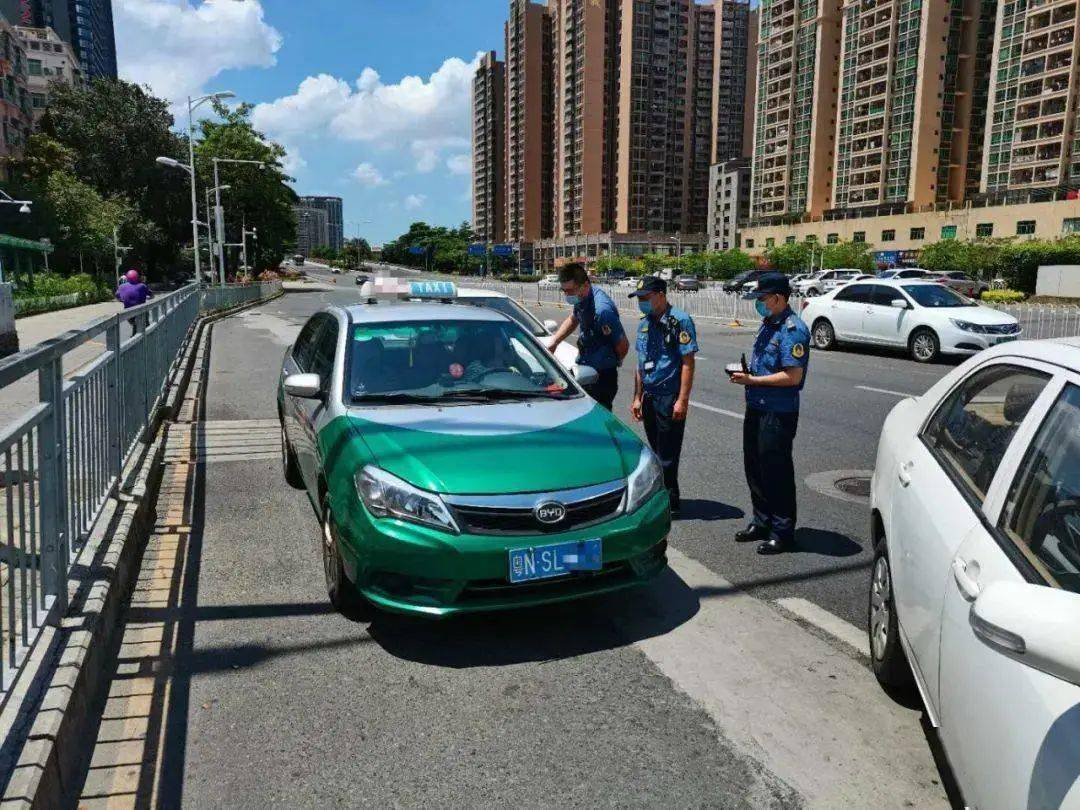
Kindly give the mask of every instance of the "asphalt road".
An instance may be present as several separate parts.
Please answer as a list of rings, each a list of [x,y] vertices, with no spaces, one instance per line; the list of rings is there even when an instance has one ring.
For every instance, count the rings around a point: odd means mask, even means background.
[[[128,775],[165,807],[495,806],[940,807],[948,802],[918,702],[902,706],[882,693],[856,649],[817,627],[807,627],[774,601],[795,596],[826,610],[859,639],[869,562],[866,507],[800,489],[799,552],[766,560],[730,540],[748,505],[740,460],[740,392],[726,382],[721,365],[744,349],[751,336],[700,323],[701,362],[684,457],[684,517],[672,531],[671,569],[648,588],[563,606],[435,623],[386,615],[356,623],[334,613],[326,603],[316,521],[305,495],[284,485],[276,452],[275,376],[283,353],[310,314],[327,302],[353,302],[358,292],[350,286],[314,286],[215,324],[204,415],[207,436],[243,425],[252,438],[212,452],[195,468],[186,555],[170,573],[157,556],[154,577],[171,578],[177,600],[152,615],[177,623],[164,654],[135,643],[119,659],[112,694],[124,694],[126,673],[157,673],[155,697],[144,702],[146,737],[160,735]],[[813,358],[798,446],[798,473],[870,468],[878,426],[896,397],[858,389],[864,385],[918,393],[943,372],[887,357],[839,355]],[[94,761],[117,754],[104,722]],[[148,614],[132,610],[127,633],[150,633],[137,622]],[[625,370],[617,407],[625,415],[630,391]],[[129,795],[120,771],[109,798]],[[89,778],[88,788],[110,773],[103,767]]]

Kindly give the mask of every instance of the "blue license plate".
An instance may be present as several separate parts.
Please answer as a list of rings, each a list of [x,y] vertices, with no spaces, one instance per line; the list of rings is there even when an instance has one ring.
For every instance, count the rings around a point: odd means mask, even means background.
[[[996,344],[1015,341],[1018,339],[1018,335],[1010,335],[1012,336],[997,337],[994,341],[995,345]]]
[[[577,571],[593,571],[600,570],[602,566],[602,546],[600,538],[529,547],[509,550],[509,581],[515,583],[561,576]]]

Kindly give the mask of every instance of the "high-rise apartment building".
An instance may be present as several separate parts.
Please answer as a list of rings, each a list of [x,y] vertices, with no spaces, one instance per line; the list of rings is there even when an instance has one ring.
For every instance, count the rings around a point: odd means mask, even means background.
[[[710,163],[718,163],[752,154],[753,142],[753,108],[756,89],[757,61],[758,12],[744,0],[715,0],[716,33],[714,38],[713,75],[711,90],[713,109],[713,147]]]
[[[70,45],[65,42],[50,28],[38,28],[17,26],[16,30],[27,57],[27,87],[30,94],[34,121],[38,121],[48,105],[51,89],[57,83],[72,86],[80,86],[84,81],[81,64]]]
[[[971,189],[970,166],[977,163],[981,140],[970,135],[981,128],[985,111],[986,72],[975,74],[983,0],[858,0],[843,6],[842,56],[833,206],[839,208],[902,204],[924,206],[946,200],[961,201]]]
[[[52,28],[61,39],[71,45],[82,66],[82,70],[88,78],[117,78],[117,64],[111,0],[0,0],[0,12],[14,25],[43,28]]]
[[[750,158],[737,158],[720,164],[714,164],[710,169],[708,207],[709,211],[708,228],[708,248],[713,251],[720,251],[739,247],[738,230],[739,223],[747,219],[749,215],[750,189]]]
[[[308,206],[302,203],[293,207],[297,222],[297,251],[306,257],[311,256],[313,250],[330,247],[328,214],[325,208]]]
[[[509,17],[505,27],[505,106],[506,114],[505,157],[505,238],[513,242],[532,242],[551,234],[553,227],[552,183],[553,179],[552,107],[553,103],[552,50],[552,17],[547,7],[527,0],[511,0]]]
[[[15,28],[4,18],[0,16],[0,128],[2,132],[0,139],[0,179],[7,180],[10,175],[10,161],[21,156],[32,128],[32,107],[28,89],[27,62],[25,50]]]
[[[340,252],[344,246],[343,199],[335,196],[300,196],[300,206],[307,209],[317,209],[326,212],[327,228],[326,245],[332,250]]]
[[[553,32],[554,118],[553,130],[554,152],[554,233],[559,236],[607,231],[612,228],[617,104],[616,78],[618,67],[616,56],[618,0],[550,0]]]
[[[1078,17],[1076,2],[1033,1],[1000,4],[997,13],[997,37],[993,48],[991,73],[994,77],[986,122],[983,189],[987,191],[1030,190],[1080,184],[1080,132],[1075,128],[1080,97],[1076,51]]]
[[[758,10],[759,23],[751,217],[766,219],[810,214],[819,215],[831,206],[836,130],[837,76],[840,65],[840,0],[763,0]]]
[[[473,230],[475,238],[486,243],[504,242],[505,236],[505,120],[505,64],[496,59],[495,51],[491,51],[484,56],[473,79],[472,114],[472,180]]]

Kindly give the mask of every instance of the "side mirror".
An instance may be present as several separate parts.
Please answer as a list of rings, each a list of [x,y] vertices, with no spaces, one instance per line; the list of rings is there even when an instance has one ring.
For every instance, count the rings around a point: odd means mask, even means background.
[[[970,608],[969,619],[974,634],[985,644],[997,652],[1018,662],[1073,684],[1080,685],[1080,635],[1075,631],[1080,625],[1080,594],[1049,587],[1024,583],[995,582],[983,589]]]
[[[322,381],[318,374],[306,373],[288,375],[284,381],[284,391],[290,396],[307,399],[318,399],[322,397]]]
[[[908,303],[904,300],[900,298],[891,299],[890,306],[899,309],[908,309],[909,307]]]
[[[557,330],[559,325],[557,321],[548,319],[550,320],[544,320],[543,325],[545,329],[549,334],[553,334]]]
[[[575,365],[573,368],[573,373],[578,383],[582,386],[588,386],[594,384],[598,381],[599,377],[597,370],[590,366],[584,365]]]

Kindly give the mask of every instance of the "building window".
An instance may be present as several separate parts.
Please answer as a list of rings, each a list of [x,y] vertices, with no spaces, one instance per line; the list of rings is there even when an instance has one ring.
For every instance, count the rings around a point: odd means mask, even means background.
[[[810,235],[805,236],[805,241],[808,243],[817,243],[818,240],[816,235]]]
[[[837,244],[839,241],[839,237],[837,233],[829,233],[826,238],[827,244]]]
[[[1080,233],[1080,218],[1065,218],[1063,222],[1062,232],[1066,234],[1076,233]]]
[[[942,226],[941,231],[941,239],[944,240],[956,239],[957,226],[953,225],[948,225],[946,226]]]
[[[977,223],[976,228],[976,238],[990,238],[993,234],[993,223]]]
[[[910,240],[923,240],[925,237],[925,227],[912,227],[909,234]]]
[[[864,231],[855,231],[853,234],[853,242],[858,243],[865,243],[866,239],[866,235]]]
[[[1016,229],[1016,235],[1034,235],[1036,223],[1035,220],[1023,220],[1017,222]]]
[[[41,76],[43,72],[42,69],[42,64],[41,60],[31,59],[28,62],[28,73],[32,76]]]
[[[750,238],[746,239],[746,244],[747,248],[753,248],[754,246],[754,239]]]
[[[768,237],[766,240],[766,248],[771,248],[775,246],[775,239],[772,237]]]
[[[793,235],[785,237],[785,243],[787,244],[791,244],[795,243],[796,239],[797,238]]]
[[[894,229],[884,229],[881,233],[881,242],[887,242],[894,241],[896,233]]]

